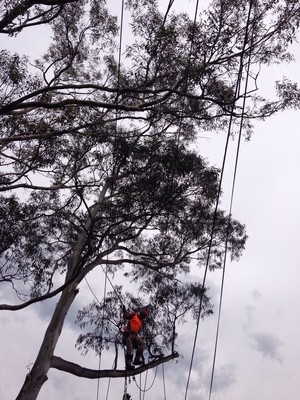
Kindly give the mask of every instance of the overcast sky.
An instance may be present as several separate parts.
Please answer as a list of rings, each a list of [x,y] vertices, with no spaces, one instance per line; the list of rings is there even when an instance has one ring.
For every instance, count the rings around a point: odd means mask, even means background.
[[[300,388],[300,323],[300,282],[299,275],[300,245],[300,215],[299,211],[300,197],[299,175],[300,167],[300,131],[300,112],[288,111],[256,124],[254,134],[249,142],[243,142],[241,147],[233,209],[233,216],[246,225],[249,237],[245,251],[239,262],[227,263],[225,285],[212,400],[295,400],[299,398]],[[23,382],[27,369],[34,360],[55,303],[52,299],[42,305],[35,305],[20,312],[1,312],[1,338],[0,357],[2,367],[0,377],[0,400],[11,400],[15,398]],[[216,328],[216,315],[201,323],[188,395],[189,400],[208,399]],[[97,400],[97,381],[77,378],[65,373],[50,370],[49,377],[40,394],[40,400]],[[180,400],[184,397],[195,326],[191,324],[185,327],[178,343],[178,350],[185,357],[164,365],[166,397]],[[94,297],[83,282],[77,302],[72,309],[55,354],[96,369],[99,361],[92,353],[84,358],[73,348],[78,332],[72,321],[82,298]],[[298,73],[300,62],[300,45],[294,45],[297,61],[294,65],[273,67],[262,71],[261,78],[264,90],[272,95],[272,82],[285,76],[299,82]],[[215,166],[221,166],[225,136],[213,134],[201,139],[201,150]],[[134,399],[164,400],[164,389],[160,365],[153,387],[141,397],[136,385],[140,385],[140,376],[129,384],[128,391]],[[208,285],[217,311],[221,277],[220,272],[208,275]],[[108,399],[122,399],[124,380],[111,380]],[[223,187],[225,198],[231,191],[232,170],[229,164]],[[151,384],[155,371],[142,374],[141,383],[147,387]],[[99,400],[105,400],[108,380],[101,380]],[[232,141],[228,159],[233,163],[236,142]],[[104,360],[104,367],[109,368],[111,360]],[[99,272],[99,281],[103,278]]]

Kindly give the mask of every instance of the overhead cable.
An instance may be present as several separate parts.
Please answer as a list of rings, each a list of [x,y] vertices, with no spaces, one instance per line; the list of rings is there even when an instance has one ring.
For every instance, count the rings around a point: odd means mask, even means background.
[[[231,129],[233,122],[233,116],[235,105],[236,100],[235,100],[232,106],[227,135],[225,146],[223,159],[220,178],[216,200],[214,215],[210,237],[210,240],[203,279],[202,287],[206,286],[205,285],[207,276],[211,253],[212,245],[216,222],[216,218],[218,209],[225,166],[227,155],[229,140],[231,133]],[[242,75],[244,66],[244,56],[248,39],[248,34],[250,23],[250,17],[252,8],[252,4],[253,0],[251,0],[250,3],[245,31],[245,35],[244,40],[243,47],[240,59],[239,71],[238,74],[235,91],[235,99],[239,97],[240,88],[242,79]],[[188,390],[194,357],[198,334],[203,300],[203,294],[200,299],[196,324],[196,328],[195,332],[192,352],[190,364],[186,386],[185,396],[185,400],[187,399]],[[215,373],[213,368],[212,376]],[[213,377],[212,377],[211,382],[213,381]],[[212,388],[212,382],[211,385]]]

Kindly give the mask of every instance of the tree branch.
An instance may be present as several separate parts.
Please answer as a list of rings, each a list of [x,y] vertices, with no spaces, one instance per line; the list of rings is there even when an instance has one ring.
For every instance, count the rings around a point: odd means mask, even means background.
[[[28,19],[22,24],[14,28],[10,28],[4,29],[1,30],[1,33],[11,35],[15,33],[19,33],[21,31],[25,28],[42,25],[48,24],[56,18],[58,17],[58,16],[61,12],[61,6],[56,13],[51,15],[51,11],[53,11],[53,9],[51,8],[43,13],[40,14],[34,17]],[[47,17],[50,13],[50,17],[48,19]],[[36,20],[38,21],[36,22],[32,22]]]
[[[179,357],[179,354],[176,352],[167,356],[162,356],[152,361],[133,370],[94,370],[86,368],[74,363],[65,360],[57,356],[53,356],[51,360],[51,367],[74,375],[90,379],[107,378],[118,378],[123,377],[134,376],[171,360]]]
[[[29,9],[35,5],[43,5],[52,7],[54,6],[58,6],[79,1],[77,0],[41,0],[43,1],[35,0],[26,0],[18,4],[9,11],[6,12],[4,16],[0,22],[0,31],[7,27],[10,24],[17,18],[24,15]],[[21,29],[25,26],[23,26],[19,29]]]
[[[62,292],[66,287],[74,281],[74,279],[67,282],[53,291],[49,292],[44,295],[31,299],[23,303],[15,305],[5,304],[0,304],[0,310],[4,310],[15,311],[20,310],[27,307],[32,304],[46,300],[51,298]]]

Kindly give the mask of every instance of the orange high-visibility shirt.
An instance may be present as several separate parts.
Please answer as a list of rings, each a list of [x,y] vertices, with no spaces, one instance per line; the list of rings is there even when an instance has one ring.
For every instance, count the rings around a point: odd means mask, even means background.
[[[141,320],[137,314],[134,314],[129,320],[126,331],[128,331],[132,333],[138,334],[140,330],[142,325],[142,321]]]

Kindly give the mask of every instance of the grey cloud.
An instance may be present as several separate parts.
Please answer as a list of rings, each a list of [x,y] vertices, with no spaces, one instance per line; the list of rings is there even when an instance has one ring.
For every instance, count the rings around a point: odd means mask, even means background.
[[[165,371],[166,382],[172,381],[172,390],[176,396],[175,398],[183,397],[186,389],[187,379],[190,367],[193,342],[195,331],[195,327],[192,323],[192,327],[185,325],[180,328],[181,332],[178,338],[178,342],[177,343],[180,356],[176,361],[173,361],[166,366]],[[188,391],[189,395],[188,396],[189,400],[199,400],[206,398],[207,390],[205,379],[205,373],[208,363],[211,359],[211,355],[206,345],[197,344],[190,378]]]
[[[229,364],[221,367],[215,370],[213,380],[212,389],[212,393],[220,393],[224,394],[236,381],[236,370],[235,365]],[[198,374],[198,377],[194,372],[193,379],[189,387],[189,400],[198,400],[207,399],[207,395],[209,391],[211,382],[212,372],[211,368],[206,368],[205,373]]]
[[[86,296],[86,292],[84,290],[80,290],[79,294],[77,295],[70,308],[68,313],[67,313],[64,326],[69,328],[74,331],[80,333],[81,331],[78,325],[74,324],[77,317],[78,310],[89,303],[93,299]],[[38,316],[44,321],[49,321],[51,319],[57,303],[60,296],[59,294],[54,297],[41,302],[39,302],[34,305],[34,309]]]
[[[236,383],[236,378],[235,365],[233,364],[227,364],[215,370],[213,378],[213,382],[212,391],[215,392],[223,392],[223,393],[230,388],[232,384]],[[211,373],[209,373],[208,377],[207,375],[207,380],[209,380],[209,384],[210,386],[211,377]]]
[[[252,297],[256,300],[257,300],[262,297],[261,291],[260,293],[257,289],[254,289],[251,294],[252,294]]]
[[[249,330],[253,324],[253,316],[255,312],[255,307],[249,305],[245,307],[245,315],[246,319],[244,324],[243,322],[243,329],[245,332],[249,332]]]
[[[263,357],[278,361],[281,363],[282,362],[282,358],[280,354],[279,348],[283,343],[277,339],[274,335],[266,333],[256,333],[251,336],[252,342],[252,347],[256,350],[261,353]]]
[[[252,322],[253,318],[253,315],[255,311],[255,308],[252,306],[248,305],[247,307],[246,305],[246,312],[245,312],[248,319],[248,322]]]
[[[181,356],[176,361],[174,366],[171,371],[169,369],[168,373],[172,372],[170,377],[180,391],[186,385],[188,372],[190,368],[191,359],[192,343],[192,339],[188,333],[185,334],[183,334],[178,342],[178,349]],[[194,380],[197,382],[197,387],[199,386],[199,382],[203,382],[204,367],[209,359],[209,355],[207,351],[201,346],[197,346],[195,356],[193,361],[191,378],[190,383],[192,389]]]

